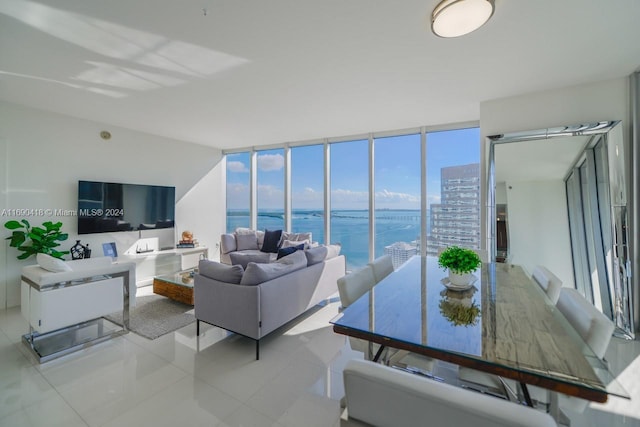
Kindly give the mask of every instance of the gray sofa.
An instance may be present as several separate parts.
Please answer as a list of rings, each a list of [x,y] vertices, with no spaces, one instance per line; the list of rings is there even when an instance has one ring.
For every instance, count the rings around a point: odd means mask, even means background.
[[[207,260],[200,260],[199,271],[194,280],[194,303],[198,334],[201,321],[256,340],[256,359],[259,359],[259,347],[260,339],[337,292],[337,280],[345,274],[346,265],[344,256],[339,254],[339,247],[322,246],[305,250],[299,250],[270,264],[249,263],[246,270],[240,265],[231,266]]]
[[[265,236],[265,231],[255,230],[244,228],[239,228],[232,233],[226,233],[221,235],[220,254],[220,262],[227,264],[243,264],[243,268],[249,262],[267,263],[276,259],[276,253],[263,252],[263,247]],[[283,248],[301,244],[305,244],[305,248],[314,245],[312,241],[312,233],[294,233],[283,231],[278,247]]]

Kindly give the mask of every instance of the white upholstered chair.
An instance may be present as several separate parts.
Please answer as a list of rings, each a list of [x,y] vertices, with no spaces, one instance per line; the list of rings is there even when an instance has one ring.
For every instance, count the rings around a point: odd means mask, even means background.
[[[567,319],[583,340],[585,345],[589,347],[599,359],[603,360],[613,334],[615,327],[614,323],[582,296],[576,289],[568,288],[562,288],[556,305],[558,309]],[[562,396],[560,403],[560,408],[567,408],[577,412],[581,412],[586,408],[588,401],[574,397]]]
[[[372,267],[374,277],[377,284],[379,282],[386,277],[394,271],[394,269],[391,256],[387,255],[383,255],[368,264]]]
[[[560,287],[556,306],[580,336],[585,346],[589,347],[598,358],[603,360],[615,327],[612,321],[608,318],[582,296],[576,289]],[[459,376],[461,380],[474,383],[493,388],[503,387],[503,383],[497,376],[488,374],[471,369],[460,367]],[[580,413],[586,408],[588,401],[578,398],[562,395],[559,403],[561,408],[567,408]],[[529,387],[529,391],[534,399],[544,403],[548,402],[547,390],[536,387]],[[503,379],[504,383],[514,390],[517,386],[513,380]]]
[[[359,360],[350,360],[343,371],[346,399],[346,410],[341,419],[341,426],[413,427],[419,425],[434,427],[464,426],[487,427],[556,427],[555,421],[549,415],[521,405],[474,392],[381,365]]]
[[[378,270],[378,276],[382,281],[382,274],[385,277],[393,271],[393,267],[391,263],[391,271],[389,271],[389,265],[391,258],[387,256],[389,258],[381,257],[378,263],[371,263],[340,278],[337,282],[342,309],[346,308],[373,288],[379,280],[376,280],[375,271]],[[399,351],[395,349],[387,348],[383,355],[383,359],[390,364],[398,364],[404,367],[412,367],[428,373],[433,370],[434,362],[432,359],[404,351]],[[364,340],[350,337],[349,340],[351,348],[357,351],[361,351],[365,354],[365,358],[368,358],[378,351],[379,345],[370,343]],[[376,264],[375,268],[372,264]]]
[[[376,282],[373,270],[370,264],[353,271],[344,276],[337,281],[338,290],[342,308],[346,308],[375,286]]]
[[[558,300],[562,286],[562,281],[554,274],[545,267],[541,266],[536,266],[533,271],[532,275],[532,279],[540,286],[547,295],[554,305]]]

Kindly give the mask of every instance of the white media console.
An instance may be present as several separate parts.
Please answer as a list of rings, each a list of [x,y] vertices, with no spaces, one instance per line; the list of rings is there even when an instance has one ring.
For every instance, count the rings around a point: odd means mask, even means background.
[[[178,248],[162,250],[155,250],[144,252],[128,251],[118,257],[118,261],[131,262],[136,262],[136,282],[138,287],[150,285],[155,277],[189,269],[196,268],[200,259],[208,258],[208,248],[204,246],[200,246],[193,248]],[[147,249],[140,248],[138,250],[144,251]]]

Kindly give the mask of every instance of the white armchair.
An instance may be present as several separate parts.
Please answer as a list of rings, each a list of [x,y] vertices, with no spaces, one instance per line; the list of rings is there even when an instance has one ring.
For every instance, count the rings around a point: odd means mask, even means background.
[[[30,333],[22,337],[42,361],[49,360],[49,356],[43,357],[45,350],[39,350],[37,341],[44,343],[43,339],[47,336],[61,336],[60,330],[99,318],[105,315],[122,310],[124,314],[123,331],[128,331],[128,315],[129,307],[134,305],[136,292],[135,263],[113,263],[111,258],[105,257],[70,261],[66,262],[48,257],[39,257],[39,265],[23,267],[21,282],[21,313],[30,325]],[[49,343],[46,347],[56,347],[57,354],[60,346]],[[64,355],[68,352],[66,347],[62,345]]]

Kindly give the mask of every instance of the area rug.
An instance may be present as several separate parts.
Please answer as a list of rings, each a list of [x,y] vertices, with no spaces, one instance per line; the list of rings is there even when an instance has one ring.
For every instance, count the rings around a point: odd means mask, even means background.
[[[130,331],[152,340],[181,328],[195,321],[193,306],[183,304],[159,295],[144,295],[136,298],[136,306],[130,310]],[[122,325],[122,311],[104,316],[109,321]]]

